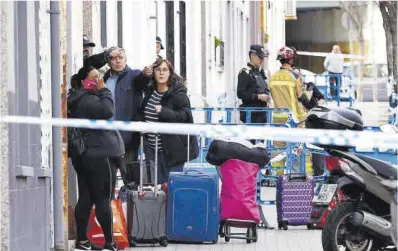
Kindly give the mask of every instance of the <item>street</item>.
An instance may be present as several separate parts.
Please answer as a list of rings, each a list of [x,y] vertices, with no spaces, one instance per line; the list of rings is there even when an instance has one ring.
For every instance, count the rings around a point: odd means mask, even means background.
[[[157,244],[156,246],[150,245],[141,245],[138,247],[125,249],[131,251],[153,251],[157,250],[172,251],[262,251],[266,250],[279,251],[318,251],[322,250],[321,237],[321,230],[307,230],[306,226],[301,226],[295,227],[289,226],[288,231],[276,229],[272,230],[268,230],[258,229],[258,236],[259,238],[257,243],[253,243],[247,244],[245,240],[241,240],[231,239],[229,243],[225,242],[224,238],[220,238],[217,244],[170,244],[165,248],[161,247]],[[271,226],[276,227],[277,223],[276,209],[274,205],[270,206],[263,206],[264,215]],[[263,188],[262,193],[262,199],[269,200],[275,200],[275,188]],[[242,229],[233,229],[232,232],[236,231],[241,233]]]
[[[370,102],[374,101],[373,94],[373,84],[369,83],[364,83],[358,86],[359,90],[362,94],[362,102]],[[377,88],[377,93],[376,95],[377,101],[382,102],[388,102],[387,88],[385,84],[381,84],[381,82]]]
[[[280,251],[290,250],[293,251],[318,251],[322,250],[321,237],[321,230],[307,230],[306,226],[302,226],[294,227],[290,226],[286,231],[277,229],[271,230],[258,229],[258,233],[259,239],[257,243],[253,243],[247,244],[245,240],[236,240],[232,239],[229,243],[225,242],[224,238],[220,239],[217,244],[203,244],[199,245],[195,244],[170,244],[164,251],[252,251],[261,251],[265,250]],[[365,126],[377,126],[386,123],[388,114],[388,102],[356,102],[353,107],[358,109],[362,112]],[[277,226],[276,208],[273,204],[272,206],[263,206],[264,213],[267,220],[273,227]],[[263,188],[262,193],[262,199],[267,200],[275,200],[275,188]],[[127,249],[130,250],[140,250],[145,251],[162,249],[161,247],[141,246],[142,247]],[[337,108],[337,104],[328,102],[328,106]],[[349,102],[343,102],[341,106],[348,106]]]
[[[362,112],[363,122],[364,120],[364,125],[369,126],[378,126],[387,123],[388,114],[388,110],[389,106],[388,102],[354,102],[353,107],[354,108],[358,109]],[[337,107],[337,103],[333,102],[328,102],[327,106],[333,107]],[[347,107],[349,106],[349,102],[341,102],[340,106],[343,107]]]

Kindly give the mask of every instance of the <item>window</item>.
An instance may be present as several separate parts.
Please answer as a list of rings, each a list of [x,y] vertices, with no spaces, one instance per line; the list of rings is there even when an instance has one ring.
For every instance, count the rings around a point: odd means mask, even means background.
[[[15,62],[14,67],[15,85],[15,92],[12,91],[10,100],[13,100],[9,107],[9,113],[13,115],[26,116],[40,116],[40,110],[39,102],[40,98],[40,92],[39,67],[37,63],[39,59],[38,50],[38,38],[39,34],[36,30],[38,26],[38,5],[34,2],[18,1],[14,3],[14,20],[15,24],[14,37],[15,42],[14,47]],[[39,125],[32,125],[18,124],[9,128],[10,132],[11,152],[15,153],[16,159],[13,160],[16,165],[32,167],[41,167],[41,162],[40,155],[36,154],[41,147],[40,142],[40,134],[41,130]],[[28,37],[31,42],[26,43]],[[33,25],[28,27],[28,23]]]
[[[222,67],[224,67],[224,53],[225,43],[223,42],[221,42],[220,47],[220,56],[219,65]]]
[[[102,47],[107,47],[107,32],[106,25],[107,21],[106,8],[106,1],[102,1],[100,2],[100,6],[101,24],[101,41]]]
[[[207,37],[206,30],[206,2],[201,0],[201,42],[202,40],[201,47],[202,54],[201,59],[202,63],[201,66],[202,80],[201,87],[202,85],[201,94],[204,98],[207,94],[206,85],[206,76],[207,78],[206,71],[206,67],[207,63],[206,58],[206,41]]]
[[[123,20],[122,1],[117,1],[117,8],[118,30],[118,47],[123,47]]]
[[[180,23],[180,74],[185,80],[186,78],[186,19],[185,2],[181,1],[180,1],[179,5]]]
[[[167,1],[165,2],[166,14],[166,24],[165,22],[166,28],[166,44],[167,42],[166,51],[166,58],[170,61],[173,66],[174,64],[174,2],[172,1]]]

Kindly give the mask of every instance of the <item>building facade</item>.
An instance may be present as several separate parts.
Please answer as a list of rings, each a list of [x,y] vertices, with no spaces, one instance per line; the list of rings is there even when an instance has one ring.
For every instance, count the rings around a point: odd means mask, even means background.
[[[100,52],[109,47],[117,45],[125,48],[129,66],[140,69],[156,60],[155,37],[160,36],[164,45],[163,56],[172,62],[177,72],[185,78],[192,106],[233,107],[240,105],[236,95],[237,75],[248,60],[249,45],[254,43],[263,44],[270,50],[270,58],[264,65],[272,72],[277,69],[276,52],[284,44],[285,34],[284,1],[100,1],[70,1],[60,0],[58,12],[49,1],[0,1],[1,26],[1,69],[0,108],[1,114],[41,117],[53,117],[54,99],[52,91],[56,87],[61,89],[62,98],[64,102],[70,77],[82,66],[82,37],[85,33],[97,45],[93,52]],[[49,126],[18,124],[1,125],[0,138],[1,152],[1,196],[0,201],[1,221],[0,250],[18,251],[23,250],[39,251],[48,250],[62,250],[67,246],[68,216],[68,206],[74,206],[77,198],[76,178],[72,168],[65,162],[55,162],[53,148],[66,153],[65,133],[62,137],[64,143],[56,148],[52,139],[56,131]],[[59,48],[52,50],[51,42],[56,34],[59,39]],[[50,28],[56,24],[49,20],[55,16],[59,16],[59,27]],[[51,81],[55,68],[58,74],[57,81]],[[204,118],[199,116],[195,119],[199,122]]]

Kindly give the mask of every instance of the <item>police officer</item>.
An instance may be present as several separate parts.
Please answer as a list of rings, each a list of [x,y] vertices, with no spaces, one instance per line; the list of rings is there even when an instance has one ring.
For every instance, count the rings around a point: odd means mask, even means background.
[[[268,52],[260,45],[250,45],[249,58],[250,62],[241,70],[238,76],[238,80],[237,93],[238,98],[242,100],[242,104],[241,107],[267,107],[267,104],[270,100],[270,95],[268,87],[267,80],[264,70],[260,68],[263,62],[263,59],[268,56]],[[241,112],[240,117],[241,121],[245,123],[247,122],[256,123],[266,123],[266,112],[251,112],[251,121],[246,121],[246,116],[245,112]]]
[[[92,48],[96,46],[92,41],[90,41],[87,35],[83,35],[83,58],[85,61],[88,57],[92,56]]]
[[[156,47],[157,59],[161,59],[163,57],[160,55],[160,51],[164,49],[161,38],[158,36],[156,36]]]

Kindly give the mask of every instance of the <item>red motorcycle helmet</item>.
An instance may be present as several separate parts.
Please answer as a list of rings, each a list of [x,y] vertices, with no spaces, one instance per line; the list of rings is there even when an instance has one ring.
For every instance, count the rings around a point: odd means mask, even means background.
[[[297,56],[297,53],[295,48],[289,47],[282,47],[278,52],[277,60],[279,60],[283,63],[289,63],[290,60],[295,60]]]

